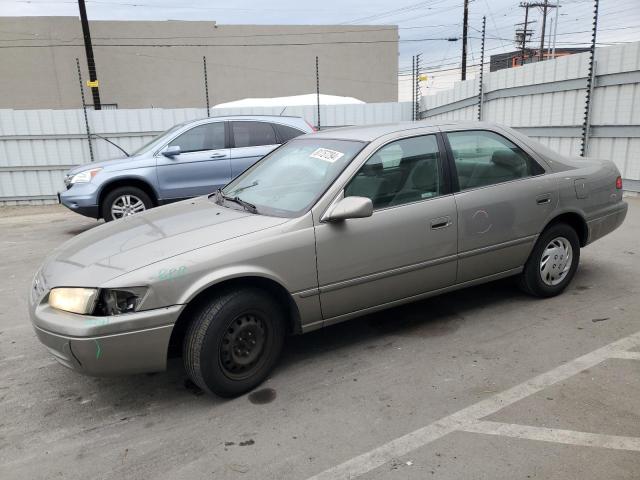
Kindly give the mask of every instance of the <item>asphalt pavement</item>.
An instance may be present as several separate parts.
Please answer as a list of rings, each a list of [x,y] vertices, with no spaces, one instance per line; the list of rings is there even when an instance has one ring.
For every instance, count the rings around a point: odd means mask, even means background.
[[[36,338],[28,319],[26,299],[32,276],[47,253],[61,243],[98,223],[57,206],[0,208],[0,479],[328,479],[349,478],[376,479],[640,479],[640,199],[629,197],[630,211],[623,227],[583,250],[578,274],[564,294],[544,301],[526,296],[508,279],[464,290],[368,316],[288,340],[279,366],[259,390],[231,401],[205,395],[187,381],[179,359],[171,361],[167,372],[116,378],[90,378],[58,365]]]

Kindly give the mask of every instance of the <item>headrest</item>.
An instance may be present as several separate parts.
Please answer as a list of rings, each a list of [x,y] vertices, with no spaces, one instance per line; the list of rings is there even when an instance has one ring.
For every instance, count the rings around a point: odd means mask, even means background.
[[[493,153],[491,161],[495,164],[501,166],[512,169],[516,169],[522,167],[522,159],[511,150],[507,149],[500,149],[502,150],[497,150]]]
[[[437,162],[434,160],[430,161],[423,161],[416,167],[411,177],[413,185],[417,188],[422,189],[432,189],[437,183],[438,172],[437,167]]]

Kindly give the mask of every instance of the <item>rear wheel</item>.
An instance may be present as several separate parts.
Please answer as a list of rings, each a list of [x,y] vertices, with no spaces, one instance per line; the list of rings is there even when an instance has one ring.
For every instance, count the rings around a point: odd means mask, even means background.
[[[136,187],[126,186],[117,188],[107,194],[104,198],[101,208],[103,217],[106,222],[132,215],[142,212],[154,206],[149,196],[142,190]]]
[[[523,291],[532,295],[543,297],[550,297],[560,294],[570,283],[577,269],[580,255],[580,245],[578,235],[572,227],[562,222],[548,227],[540,236],[519,278],[519,285]]]
[[[193,382],[206,391],[225,397],[237,396],[250,390],[262,383],[274,366],[280,354],[284,342],[285,328],[283,311],[274,299],[260,289],[246,288],[227,291],[203,305],[189,326],[184,339],[183,358],[186,371]]]

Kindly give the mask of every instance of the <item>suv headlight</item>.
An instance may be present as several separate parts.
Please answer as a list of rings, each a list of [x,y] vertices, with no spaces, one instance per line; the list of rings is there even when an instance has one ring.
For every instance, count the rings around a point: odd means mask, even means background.
[[[68,179],[69,184],[82,183],[87,183],[91,181],[103,168],[92,168],[94,169],[89,169],[78,173],[72,176]]]
[[[51,307],[70,312],[84,315],[109,316],[137,311],[148,291],[147,287],[130,287],[119,289],[72,288],[64,287],[51,289],[48,302]]]
[[[79,314],[88,314],[92,313],[95,307],[98,294],[98,290],[90,288],[53,288],[49,295],[48,302],[50,306],[57,309]]]

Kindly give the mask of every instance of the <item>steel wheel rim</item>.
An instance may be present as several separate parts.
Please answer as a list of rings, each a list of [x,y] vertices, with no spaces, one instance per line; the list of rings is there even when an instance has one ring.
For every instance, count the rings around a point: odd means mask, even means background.
[[[147,209],[143,201],[137,196],[129,194],[125,194],[116,198],[111,207],[111,212],[112,218],[117,219],[133,215]]]
[[[240,380],[251,376],[259,369],[264,360],[268,337],[267,325],[261,316],[255,313],[248,313],[236,317],[228,326],[222,337],[219,350],[219,363],[225,375],[229,378],[235,380]]]
[[[539,269],[541,278],[544,283],[549,286],[555,286],[561,283],[567,276],[571,268],[573,255],[571,243],[565,237],[556,237],[548,243],[542,253]]]

